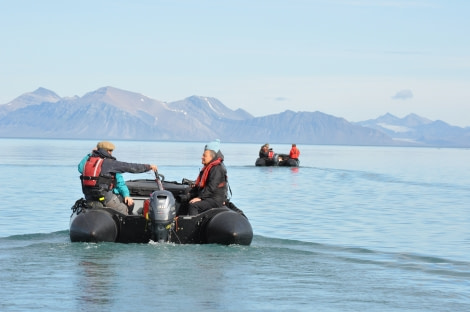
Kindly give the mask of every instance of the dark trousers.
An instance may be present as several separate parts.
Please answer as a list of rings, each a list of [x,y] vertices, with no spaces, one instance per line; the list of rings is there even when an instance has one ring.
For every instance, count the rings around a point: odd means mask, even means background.
[[[216,201],[210,198],[193,203],[190,203],[188,209],[188,214],[191,215],[196,215],[212,208],[221,207]]]

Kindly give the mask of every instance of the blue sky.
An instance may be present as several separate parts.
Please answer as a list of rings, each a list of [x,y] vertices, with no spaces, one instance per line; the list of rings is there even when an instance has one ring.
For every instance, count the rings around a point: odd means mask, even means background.
[[[375,118],[388,112],[400,117],[413,113],[434,120],[440,119],[457,126],[470,126],[470,38],[470,0],[243,0],[233,1],[211,0],[169,0],[103,1],[2,0],[0,4],[0,104],[5,104],[21,94],[45,87],[64,97],[84,94],[105,86],[111,86],[143,94],[154,99],[171,102],[193,95],[215,97],[232,109],[242,108],[255,116],[275,114],[289,109],[295,111],[319,111],[352,121],[358,121]]]

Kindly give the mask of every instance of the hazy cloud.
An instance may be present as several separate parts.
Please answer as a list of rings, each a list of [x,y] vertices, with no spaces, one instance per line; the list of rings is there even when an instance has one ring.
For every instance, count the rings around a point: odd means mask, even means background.
[[[411,90],[407,89],[399,91],[393,96],[392,95],[392,99],[397,100],[405,100],[409,99],[413,97],[413,94]]]
[[[405,8],[436,7],[437,5],[432,3],[428,3],[431,1],[421,0],[410,1],[408,0],[343,0],[342,2],[348,5],[355,6],[378,7],[394,7]]]
[[[285,101],[288,99],[284,97],[277,97],[273,100],[278,101]]]

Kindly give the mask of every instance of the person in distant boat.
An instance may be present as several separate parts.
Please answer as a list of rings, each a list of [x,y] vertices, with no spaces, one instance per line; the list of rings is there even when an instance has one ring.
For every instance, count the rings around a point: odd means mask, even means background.
[[[289,154],[289,158],[296,160],[298,160],[298,159],[300,155],[300,150],[297,148],[295,142],[294,145],[293,143]]]
[[[93,206],[103,206],[107,208],[111,208],[123,214],[127,215],[129,211],[128,205],[124,202],[122,197],[118,197],[113,191],[118,182],[115,174],[124,172],[135,173],[142,173],[151,170],[156,171],[158,166],[151,164],[144,164],[130,163],[118,161],[111,155],[115,147],[111,142],[104,141],[97,144],[97,149],[92,152],[87,158],[82,168],[82,173],[80,177],[82,184],[82,190],[87,201]],[[80,172],[80,164],[79,169]]]
[[[259,158],[257,159],[257,163],[264,165],[271,166],[277,164],[278,160],[278,155],[274,153],[273,149],[269,147],[269,143],[265,143],[261,148],[259,152]]]
[[[259,158],[267,158],[265,159],[269,158],[269,144],[267,143],[263,145],[260,149],[259,154]]]
[[[225,158],[220,150],[220,140],[216,140],[207,144],[202,155],[202,163],[204,166],[201,170],[194,184],[189,191],[189,200],[188,215],[195,215],[210,209],[224,206],[227,199],[227,185],[228,181],[227,176],[227,171],[223,162]]]
[[[123,175],[120,173],[115,173],[115,184],[113,189],[113,193],[119,197],[119,200],[127,205],[129,214],[133,212],[134,204],[132,197],[130,197],[130,192],[125,182]],[[94,151],[95,151],[106,146],[107,142],[98,142],[96,148],[93,149],[92,152],[87,154],[78,165],[78,171],[82,175],[85,164]]]

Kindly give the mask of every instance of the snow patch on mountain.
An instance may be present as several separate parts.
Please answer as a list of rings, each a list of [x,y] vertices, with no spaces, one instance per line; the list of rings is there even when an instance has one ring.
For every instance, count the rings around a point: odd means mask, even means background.
[[[394,125],[383,123],[378,123],[377,125],[385,129],[398,133],[404,133],[412,131],[412,129],[408,127],[404,126]]]

